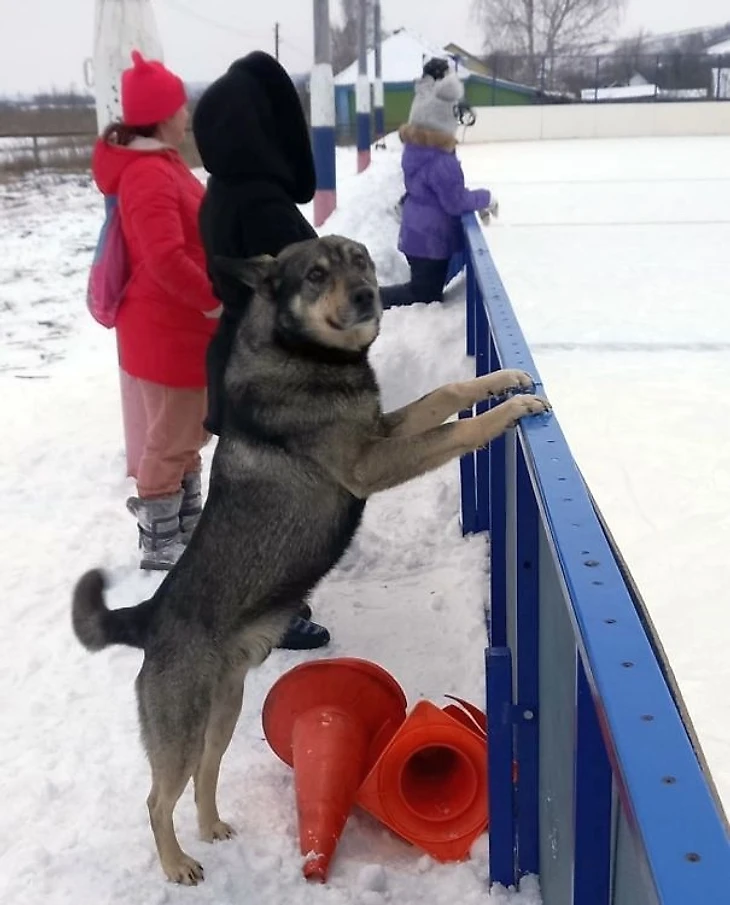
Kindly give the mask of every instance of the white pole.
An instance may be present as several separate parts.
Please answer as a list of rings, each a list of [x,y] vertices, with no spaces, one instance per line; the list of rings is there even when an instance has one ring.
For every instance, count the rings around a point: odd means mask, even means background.
[[[121,117],[120,83],[122,71],[131,65],[131,51],[137,48],[146,58],[162,60],[162,46],[150,0],[95,0],[93,75],[98,132],[102,132],[109,123]],[[144,406],[136,382],[120,367],[120,387],[127,470],[127,476],[136,476],[147,428]]]
[[[382,29],[381,6],[380,0],[375,0],[373,9],[374,19],[375,70],[373,92],[374,98],[375,148],[386,148],[384,138],[385,133],[384,110],[384,88],[382,72]]]
[[[95,0],[94,52],[93,56],[95,96],[98,128],[100,133],[112,121],[119,118],[121,113],[120,80],[122,71],[131,65],[131,51],[136,48],[147,58],[162,60],[162,46],[157,27],[151,0]]]

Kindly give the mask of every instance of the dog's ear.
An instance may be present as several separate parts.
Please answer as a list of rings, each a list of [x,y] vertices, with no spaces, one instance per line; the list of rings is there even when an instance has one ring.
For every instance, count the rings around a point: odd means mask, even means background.
[[[254,257],[243,259],[220,256],[215,256],[214,261],[216,268],[221,272],[235,277],[245,285],[255,290],[259,289],[270,275],[276,258],[269,255],[261,255]]]

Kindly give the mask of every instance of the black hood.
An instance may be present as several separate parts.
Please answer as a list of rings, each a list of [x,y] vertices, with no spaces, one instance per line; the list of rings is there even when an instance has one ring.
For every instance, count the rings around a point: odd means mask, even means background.
[[[193,117],[193,132],[205,169],[213,176],[224,181],[237,182],[252,180],[272,181],[281,186],[296,203],[301,204],[311,201],[315,190],[315,171],[309,133],[300,100],[294,85],[287,73],[273,57],[261,51],[256,51],[234,62],[226,73],[209,86],[198,101]]]

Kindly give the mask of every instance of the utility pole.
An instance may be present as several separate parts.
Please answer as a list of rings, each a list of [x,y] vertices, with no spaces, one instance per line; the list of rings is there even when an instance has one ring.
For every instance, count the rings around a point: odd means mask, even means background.
[[[370,83],[367,70],[368,33],[368,5],[367,0],[359,0],[358,33],[358,75],[356,85],[357,146],[357,173],[361,172],[369,166],[371,161],[371,100]]]
[[[373,92],[374,98],[375,148],[385,148],[384,137],[385,133],[384,110],[384,90],[382,72],[382,31],[381,4],[380,0],[374,0],[374,33],[375,75]]]
[[[319,228],[336,208],[335,106],[334,95],[334,82],[332,70],[329,7],[329,0],[313,0],[314,28],[314,62],[310,82],[310,100],[312,141],[316,172],[316,191],[314,201],[314,227]]]
[[[274,33],[275,55],[276,60],[278,61],[280,57],[280,23],[276,21],[274,28]]]

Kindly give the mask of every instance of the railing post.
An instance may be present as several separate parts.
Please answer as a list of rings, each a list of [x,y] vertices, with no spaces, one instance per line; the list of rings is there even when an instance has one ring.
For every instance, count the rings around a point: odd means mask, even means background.
[[[460,487],[462,531],[464,535],[478,532],[477,509],[477,496],[474,453],[468,453],[460,458]],[[466,410],[459,413],[460,419],[473,417],[471,410]]]
[[[539,874],[539,572],[538,509],[525,458],[524,448],[518,439],[516,446],[516,469],[515,482],[516,504],[516,625],[517,647],[517,699],[515,711],[516,733],[516,750],[518,769],[516,796],[517,806],[517,861],[519,878],[528,874]]]
[[[467,255],[466,296],[466,355],[473,357],[476,353],[475,335],[476,327],[476,310],[477,290],[475,272],[475,266],[471,252],[470,250]]]
[[[478,532],[476,470],[476,453],[468,453],[460,458],[462,534],[468,534]],[[472,256],[469,251],[466,262],[467,268],[466,301],[466,355],[474,357],[476,354],[476,324],[477,286],[475,276],[475,268]],[[459,413],[459,419],[472,417],[472,410],[467,410]]]
[[[514,833],[513,742],[512,697],[512,660],[509,648],[493,648],[486,649],[486,674],[487,726],[489,749],[488,787],[490,819],[489,866],[490,885],[498,883],[508,888],[515,884]]]
[[[491,444],[487,448],[478,450],[475,456],[477,512],[477,531],[491,530],[491,493],[489,477],[491,454]],[[490,331],[481,291],[476,281],[473,288],[475,301],[474,320],[475,338],[476,377],[489,373],[489,349],[491,344]],[[478,416],[489,409],[489,402],[483,401],[476,404],[475,411]]]
[[[576,696],[577,712],[575,758],[574,866],[573,905],[609,905],[611,889],[612,795],[612,775],[590,688],[580,655],[577,659]]]
[[[489,466],[489,498],[490,572],[490,643],[497,647],[507,646],[507,574],[506,551],[506,442],[503,436],[492,441],[485,452],[488,456]],[[477,493],[480,489],[479,462],[477,462]]]

